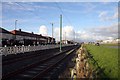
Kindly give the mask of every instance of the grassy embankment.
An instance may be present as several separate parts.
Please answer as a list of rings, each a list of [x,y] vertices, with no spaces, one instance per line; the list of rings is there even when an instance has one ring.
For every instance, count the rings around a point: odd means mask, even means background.
[[[93,57],[98,64],[103,70],[104,68],[104,73],[105,73],[107,78],[118,78],[118,49],[114,48],[110,48],[106,46],[112,46],[110,45],[103,45],[97,46],[90,44],[89,44],[85,45],[85,46],[87,50]],[[103,77],[105,77],[104,75]]]

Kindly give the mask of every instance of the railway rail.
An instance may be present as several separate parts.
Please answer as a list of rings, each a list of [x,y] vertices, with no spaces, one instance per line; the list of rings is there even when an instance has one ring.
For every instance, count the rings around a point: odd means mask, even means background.
[[[59,50],[57,47],[56,49],[52,49],[40,51],[37,52],[27,53],[16,55],[12,55],[4,57],[6,58],[1,58],[3,59],[2,70],[2,75],[5,75],[10,73],[14,71],[22,68],[23,67],[31,64],[37,62],[41,60],[47,59],[47,58],[56,54],[58,54]],[[67,46],[69,47],[63,47],[63,51],[66,50],[67,50],[71,48],[71,46]]]
[[[20,54],[12,54],[8,56],[4,56],[4,55],[2,56],[2,65],[8,65],[8,64],[14,63],[19,61],[35,57],[37,56],[46,55],[48,53],[51,55],[50,53],[54,52],[55,53],[59,51],[59,48],[54,48],[54,49],[45,49],[46,50],[32,51],[32,52],[20,53]],[[66,47],[63,47],[63,50],[71,46],[66,46]],[[45,54],[45,52],[47,53]],[[49,52],[51,52],[49,53]]]
[[[35,63],[33,63],[29,65],[23,67],[17,70],[5,75],[3,75],[2,80],[7,80],[5,79],[10,80],[22,80],[26,79],[37,80],[39,78],[43,78],[41,79],[46,78],[46,75],[52,71],[54,68],[55,70],[57,66],[63,61],[64,61],[65,57],[66,58],[78,48],[78,46],[75,46],[70,49],[59,53],[52,55],[54,56],[49,56],[48,58],[44,59],[41,60]]]
[[[32,58],[41,56],[42,55],[44,54],[42,53],[46,50],[42,50],[42,51],[31,52],[26,55],[22,54],[17,55],[20,56],[19,57],[15,57],[8,59],[6,59],[2,61],[2,65],[8,65],[16,62],[21,61]],[[47,54],[46,54],[43,55],[47,56]],[[50,54],[48,54],[48,55],[52,55]],[[54,51],[56,52],[55,49]],[[21,56],[18,55],[23,55]],[[31,53],[33,54],[30,54]]]

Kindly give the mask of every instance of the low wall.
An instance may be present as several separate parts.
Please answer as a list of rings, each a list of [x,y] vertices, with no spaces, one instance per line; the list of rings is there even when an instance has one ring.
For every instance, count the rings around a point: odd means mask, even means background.
[[[47,49],[51,49],[60,47],[60,45],[40,45],[38,46],[19,46],[5,47],[0,47],[0,55],[4,55],[13,54],[22,53],[34,51]],[[62,45],[62,47],[66,46],[70,46],[75,44],[67,44],[65,45],[66,44]]]

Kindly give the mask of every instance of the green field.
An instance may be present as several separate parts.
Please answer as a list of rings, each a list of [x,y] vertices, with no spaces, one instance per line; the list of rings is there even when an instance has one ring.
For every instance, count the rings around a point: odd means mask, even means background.
[[[112,46],[110,45],[103,45],[97,46],[90,44],[89,44],[85,45],[85,46],[87,50],[93,57],[97,62],[100,67],[103,68],[104,68],[104,72],[108,78],[118,78],[118,49],[116,48],[111,48],[107,46]]]
[[[100,45],[107,46],[120,46],[120,44],[102,44]]]

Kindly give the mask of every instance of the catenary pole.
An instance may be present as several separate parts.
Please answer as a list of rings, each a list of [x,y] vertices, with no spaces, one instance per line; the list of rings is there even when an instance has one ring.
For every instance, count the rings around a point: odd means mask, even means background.
[[[60,53],[62,50],[62,15],[60,15]]]

